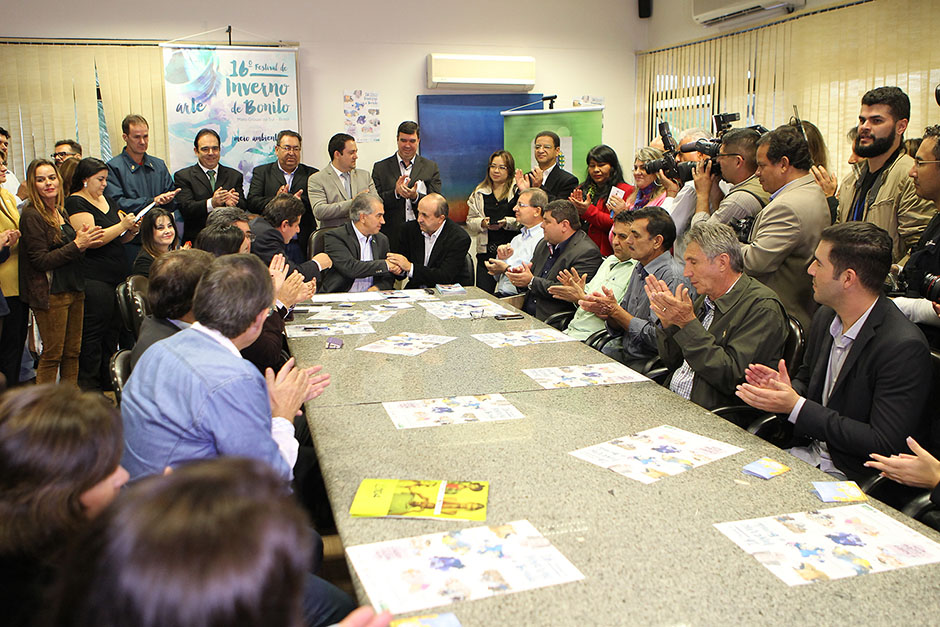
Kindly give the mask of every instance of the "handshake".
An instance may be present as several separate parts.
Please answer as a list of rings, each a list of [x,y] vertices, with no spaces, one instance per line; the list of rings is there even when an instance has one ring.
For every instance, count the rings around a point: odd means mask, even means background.
[[[389,272],[397,276],[402,276],[407,274],[412,268],[412,263],[407,258],[400,254],[396,253],[388,253],[386,259],[385,259]]]

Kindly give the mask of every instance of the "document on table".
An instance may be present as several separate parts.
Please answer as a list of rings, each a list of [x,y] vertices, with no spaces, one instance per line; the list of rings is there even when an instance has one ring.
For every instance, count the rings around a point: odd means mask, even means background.
[[[410,356],[416,356],[430,349],[458,338],[454,337],[405,332],[394,335],[358,348],[355,350]]]
[[[364,479],[357,490],[350,509],[350,516],[357,517],[416,518],[465,520],[482,522],[486,520],[486,507],[489,486],[488,482],[472,481],[410,480],[388,479]]]
[[[543,329],[536,329],[495,333],[473,334],[473,337],[493,348],[517,347],[535,344],[574,341],[578,340],[555,329],[545,328]]]
[[[442,613],[440,614],[431,614],[414,616],[393,620],[389,623],[389,627],[462,627],[461,624],[454,613]]]
[[[569,561],[526,519],[495,526],[485,526],[349,547],[347,553],[374,607],[397,614],[441,606],[460,601],[472,600],[582,580],[584,575]]]
[[[353,323],[349,322],[325,322],[321,323],[298,324],[286,325],[285,330],[287,337],[292,338],[332,335],[368,334],[376,332],[370,324],[362,322]]]
[[[617,362],[606,362],[597,364],[528,369],[521,371],[546,389],[566,388],[617,384],[646,381],[650,380],[624,365]]]
[[[469,299],[465,300],[430,301],[418,303],[431,314],[442,320],[451,319],[465,319],[489,317],[514,313],[500,305],[486,299]]]
[[[739,452],[744,449],[667,425],[662,425],[651,429],[571,452],[575,457],[647,484],[652,483],[664,477],[674,475]]]
[[[402,290],[388,290],[380,292],[384,298],[395,300],[424,301],[437,300],[438,296],[423,289],[404,289]]]
[[[411,309],[415,306],[409,302],[401,300],[393,300],[391,301],[386,301],[382,303],[370,305],[373,308],[379,310],[394,310]]]
[[[790,586],[819,582],[940,562],[940,545],[867,504],[856,504],[820,510],[715,524],[717,529]]]
[[[345,302],[357,302],[380,301],[387,298],[383,292],[375,291],[365,291],[363,292],[348,292],[326,293],[318,293],[313,295],[309,300],[314,303]]]
[[[385,322],[398,312],[394,310],[342,310],[328,310],[316,312],[309,316],[306,320],[325,320],[355,322]]]
[[[384,402],[383,406],[398,430],[403,429],[459,424],[471,422],[489,422],[523,418],[525,416],[500,394],[464,396],[394,402]]]

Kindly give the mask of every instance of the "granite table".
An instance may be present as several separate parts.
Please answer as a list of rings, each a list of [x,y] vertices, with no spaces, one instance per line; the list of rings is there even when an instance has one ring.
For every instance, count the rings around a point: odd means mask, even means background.
[[[371,365],[344,349],[322,359],[335,378],[361,372],[365,382],[345,385],[343,397],[316,399],[307,405],[307,414],[342,541],[347,546],[476,526],[476,522],[350,518],[347,513],[360,480],[367,478],[413,478],[490,481],[487,525],[527,519],[586,576],[583,581],[445,606],[430,612],[454,612],[464,625],[559,625],[868,624],[891,619],[910,624],[932,624],[940,610],[940,564],[792,587],[786,585],[712,526],[716,523],[827,508],[811,492],[811,482],[830,478],[765,442],[651,382],[546,391],[515,376],[521,368],[601,362],[604,356],[574,342],[514,349],[492,349],[465,335],[493,325],[503,331],[508,323],[492,321],[439,321],[422,311],[428,324],[411,330],[460,336],[474,344],[447,359],[402,356],[383,364],[384,355],[357,352],[377,360]],[[665,423],[743,448],[743,452],[646,485],[572,457],[568,452]],[[379,401],[445,396],[471,390],[480,393],[500,392],[525,415],[525,419],[397,431]],[[792,471],[768,481],[742,474],[741,466],[765,455],[791,465]],[[302,365],[316,353],[323,337],[290,341]],[[940,534],[872,500],[874,506],[938,542]],[[390,367],[404,371],[398,386],[383,382]],[[361,603],[369,601],[350,565]],[[513,323],[527,329],[540,323],[528,319]],[[359,364],[342,366],[345,357]]]

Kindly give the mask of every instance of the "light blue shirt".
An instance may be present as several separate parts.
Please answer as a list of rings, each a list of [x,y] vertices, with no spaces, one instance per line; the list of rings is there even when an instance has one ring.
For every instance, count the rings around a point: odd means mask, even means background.
[[[371,245],[372,236],[363,235],[353,222],[353,227],[359,243],[360,251],[360,261],[373,261],[373,253]],[[374,285],[374,279],[370,276],[368,277],[355,279],[352,286],[350,287],[349,292],[362,292],[366,291]]]
[[[532,227],[522,227],[520,233],[511,240],[510,244],[513,249],[513,255],[505,261],[511,267],[516,267],[524,263],[531,262],[535,248],[544,236],[542,222]],[[500,274],[497,279],[496,294],[513,295],[520,293],[504,274]]]

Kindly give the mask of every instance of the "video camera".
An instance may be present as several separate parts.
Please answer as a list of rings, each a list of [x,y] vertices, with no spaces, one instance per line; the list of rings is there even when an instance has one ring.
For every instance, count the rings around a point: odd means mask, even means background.
[[[696,163],[690,162],[678,162],[675,158],[679,151],[676,140],[672,137],[668,122],[662,122],[657,126],[665,149],[663,158],[650,161],[645,165],[645,169],[648,174],[654,174],[661,170],[668,179],[679,180],[683,184],[693,179],[692,172]]]

